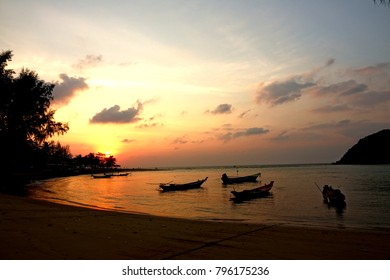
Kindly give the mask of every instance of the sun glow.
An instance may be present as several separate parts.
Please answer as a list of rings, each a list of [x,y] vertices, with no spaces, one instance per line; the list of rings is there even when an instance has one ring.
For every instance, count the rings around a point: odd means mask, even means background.
[[[98,152],[104,155],[105,158],[107,158],[111,156],[117,156],[120,151],[120,144],[119,144],[115,142],[109,143],[111,142],[107,142],[107,143],[95,145],[95,150],[96,154]]]
[[[293,7],[281,10],[279,1],[253,1],[220,7],[211,1],[204,5],[194,1],[177,9],[154,0],[153,5],[162,12],[156,13],[140,1],[117,5],[106,2],[101,5],[88,6],[78,3],[47,1],[38,6],[31,1],[23,1],[26,12],[21,17],[19,1],[1,1],[0,24],[10,22],[10,28],[2,29],[2,49],[12,49],[14,56],[8,67],[18,73],[23,67],[36,71],[40,79],[54,84],[52,108],[57,122],[68,123],[70,128],[66,134],[52,137],[63,145],[68,145],[73,156],[93,153],[105,158],[113,156],[124,166],[222,165],[243,163],[248,164],[284,162],[289,163],[337,161],[340,150],[353,144],[355,140],[389,126],[388,74],[390,70],[385,45],[390,45],[390,37],[386,36],[386,29],[376,28],[388,22],[386,10],[370,10],[370,5],[357,3],[347,17],[351,24],[345,24],[345,16],[342,12],[332,17],[304,17],[306,10]],[[319,0],[315,12],[349,9],[345,1],[334,1],[330,4]],[[350,26],[360,26],[362,17],[370,17],[363,29],[350,33]],[[322,45],[316,38],[318,26],[321,30]],[[57,24],[55,29],[46,27],[54,20]],[[203,18],[202,22],[194,22],[192,18]],[[368,48],[376,50],[363,56]],[[278,18],[271,17],[277,10]],[[221,27],[220,22],[230,22]],[[363,40],[367,34],[371,40]]]

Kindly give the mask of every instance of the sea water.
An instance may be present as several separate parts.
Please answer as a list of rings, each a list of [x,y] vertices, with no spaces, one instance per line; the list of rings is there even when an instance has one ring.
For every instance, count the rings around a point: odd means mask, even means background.
[[[390,229],[390,165],[355,166],[347,165],[325,165],[292,165],[233,167],[201,167],[158,169],[150,171],[136,171],[124,177],[120,176],[107,179],[94,179],[89,175],[84,175],[52,179],[29,184],[27,195],[31,198],[98,209],[201,220],[226,221],[253,223],[347,228]],[[276,181],[269,196],[242,202],[233,201],[232,190],[240,191],[262,185],[271,181]],[[336,209],[323,203],[321,188],[326,184],[338,188],[345,194],[347,206],[343,209]],[[163,192],[159,190],[158,184],[171,182],[183,183],[205,178],[208,177],[202,188],[183,191]],[[220,178],[223,173],[233,176],[241,176],[253,174],[260,172],[259,182],[230,185],[223,185]]]

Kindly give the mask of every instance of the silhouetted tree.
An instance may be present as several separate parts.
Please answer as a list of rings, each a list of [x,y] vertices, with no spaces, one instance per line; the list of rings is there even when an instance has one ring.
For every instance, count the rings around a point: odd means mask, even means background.
[[[116,158],[114,156],[110,155],[109,157],[105,157],[104,160],[104,164],[106,168],[113,168],[117,166],[116,163]]]
[[[105,154],[101,153],[88,153],[90,154],[84,156],[80,155],[73,157],[73,166],[79,169],[91,169],[95,170],[100,169],[109,169],[121,166],[116,164],[117,161],[115,157],[111,155],[111,156],[107,157]]]
[[[59,142],[56,142],[53,141],[49,142],[45,142],[44,146],[46,147],[47,160],[48,164],[52,165],[53,166],[59,167],[67,165],[71,165],[70,164],[72,160],[72,155],[70,152],[70,148],[68,145],[64,146]]]
[[[5,51],[0,54],[0,139],[3,151],[3,156],[0,165],[2,171],[8,171],[18,168],[25,168],[34,165],[35,158],[42,150],[45,140],[56,134],[63,134],[67,132],[69,128],[67,123],[55,122],[54,117],[55,111],[50,109],[50,103],[53,98],[52,92],[55,85],[39,79],[38,75],[33,71],[26,69],[22,69],[19,75],[14,78],[15,72],[6,68],[7,62],[12,60],[12,51]]]

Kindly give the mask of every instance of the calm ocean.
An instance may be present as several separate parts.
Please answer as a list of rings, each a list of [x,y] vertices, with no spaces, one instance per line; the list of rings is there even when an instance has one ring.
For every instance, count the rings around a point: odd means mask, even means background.
[[[53,179],[36,182],[29,187],[28,196],[32,198],[73,205],[102,209],[200,220],[233,221],[250,223],[283,224],[325,227],[381,229],[390,229],[390,165],[370,166],[318,165],[281,165],[277,166],[263,166],[239,167],[238,174],[242,176],[260,172],[261,185],[275,180],[270,196],[241,203],[232,202],[231,191],[252,188],[259,185],[260,183],[248,183],[224,186],[220,178],[222,174],[237,175],[237,169],[230,167],[179,168],[166,170],[133,172],[128,177],[113,177],[109,179],[95,179],[86,175]],[[321,194],[315,183],[321,187],[325,184],[331,185],[335,188],[340,188],[346,197],[347,206],[341,211],[331,208],[323,203]],[[157,183],[170,182],[182,183],[202,179],[207,176],[208,180],[203,184],[201,189],[172,192],[159,192]]]

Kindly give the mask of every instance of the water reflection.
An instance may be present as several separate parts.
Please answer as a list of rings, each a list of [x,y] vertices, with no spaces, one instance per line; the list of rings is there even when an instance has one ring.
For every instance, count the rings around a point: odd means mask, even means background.
[[[259,183],[248,183],[241,185],[227,186],[222,184],[220,177],[227,170],[214,168],[178,170],[135,172],[126,177],[113,177],[109,179],[93,179],[89,176],[83,176],[54,179],[34,184],[27,195],[31,197],[75,205],[157,215],[196,219],[220,220],[244,220],[248,222],[267,223],[302,223],[310,225],[345,226],[356,226],[363,227],[370,226],[390,228],[390,214],[388,210],[390,205],[390,180],[390,172],[384,173],[383,167],[371,168],[340,166],[323,165],[325,166],[267,167],[262,169],[262,182],[276,181],[269,196],[240,203],[231,202],[232,195],[230,191],[247,189],[262,185]],[[348,207],[343,209],[329,208],[323,204],[321,195],[312,182],[317,182],[321,185],[326,183],[341,187],[346,196]],[[186,191],[164,192],[159,191],[158,182],[187,182],[205,178],[210,177],[199,189],[191,189]],[[244,173],[256,173],[259,168],[249,169]],[[370,182],[364,179],[364,173],[370,173]],[[372,184],[377,187],[371,189]]]

